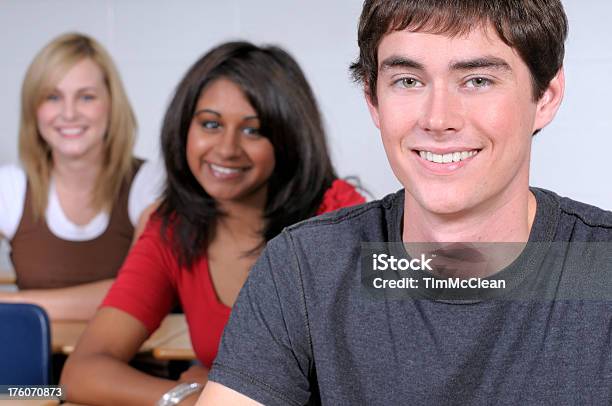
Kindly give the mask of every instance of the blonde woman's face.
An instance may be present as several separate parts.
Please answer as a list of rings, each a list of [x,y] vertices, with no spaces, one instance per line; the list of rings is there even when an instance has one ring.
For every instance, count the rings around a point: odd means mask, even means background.
[[[110,109],[110,96],[101,70],[97,64],[90,59],[84,59],[73,66],[60,80],[49,94],[44,99],[37,111],[37,124],[40,135],[50,146],[54,160],[76,160],[86,159],[95,160],[102,159],[104,140],[108,128]]]

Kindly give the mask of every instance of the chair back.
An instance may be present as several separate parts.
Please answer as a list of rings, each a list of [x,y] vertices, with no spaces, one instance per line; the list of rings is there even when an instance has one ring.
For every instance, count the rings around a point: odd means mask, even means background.
[[[48,317],[44,309],[37,305],[21,303],[0,303],[0,385],[50,385],[51,356],[50,335],[50,326]]]

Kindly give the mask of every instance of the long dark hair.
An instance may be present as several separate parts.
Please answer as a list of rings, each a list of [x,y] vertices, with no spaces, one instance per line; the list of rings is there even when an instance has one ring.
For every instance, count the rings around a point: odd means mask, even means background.
[[[213,198],[207,194],[190,171],[186,157],[187,135],[198,99],[207,85],[220,78],[228,79],[240,87],[257,113],[261,124],[261,132],[273,144],[276,164],[268,183],[268,193],[264,212],[265,224],[261,235],[266,242],[275,236],[285,227],[315,214],[325,192],[336,177],[328,152],[325,135],[319,110],[312,91],[302,71],[294,59],[285,51],[275,46],[258,47],[248,42],[230,42],[219,45],[200,58],[188,71],[178,86],[164,118],[161,137],[162,148],[167,174],[167,181],[161,205],[157,212],[162,219],[162,234],[178,254],[180,263],[189,267],[204,253],[208,239],[212,238],[216,218],[222,214]],[[173,239],[167,240],[167,232],[169,225],[173,230]]]

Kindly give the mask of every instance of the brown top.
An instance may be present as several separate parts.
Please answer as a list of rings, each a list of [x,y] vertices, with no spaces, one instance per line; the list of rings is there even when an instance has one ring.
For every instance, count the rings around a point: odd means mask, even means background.
[[[134,229],[128,214],[128,198],[132,182],[143,161],[135,159],[133,173],[130,179],[121,186],[118,198],[111,211],[108,225],[105,231],[95,239],[83,241],[68,241],[55,236],[50,230],[44,217],[35,222],[32,208],[29,182],[27,186],[22,218],[11,243],[11,257],[15,270],[18,289],[40,289],[68,287],[115,277],[131,245]]]

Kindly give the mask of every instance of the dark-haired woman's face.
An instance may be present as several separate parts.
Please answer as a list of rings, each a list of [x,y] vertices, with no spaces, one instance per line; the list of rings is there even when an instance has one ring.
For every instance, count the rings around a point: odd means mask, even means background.
[[[238,86],[227,79],[221,78],[209,84],[202,92],[198,101],[188,134],[186,155],[189,167],[195,177],[207,193],[220,203],[225,201],[248,202],[265,205],[267,182],[275,167],[274,149],[269,140],[259,133],[260,123],[256,112]]]

